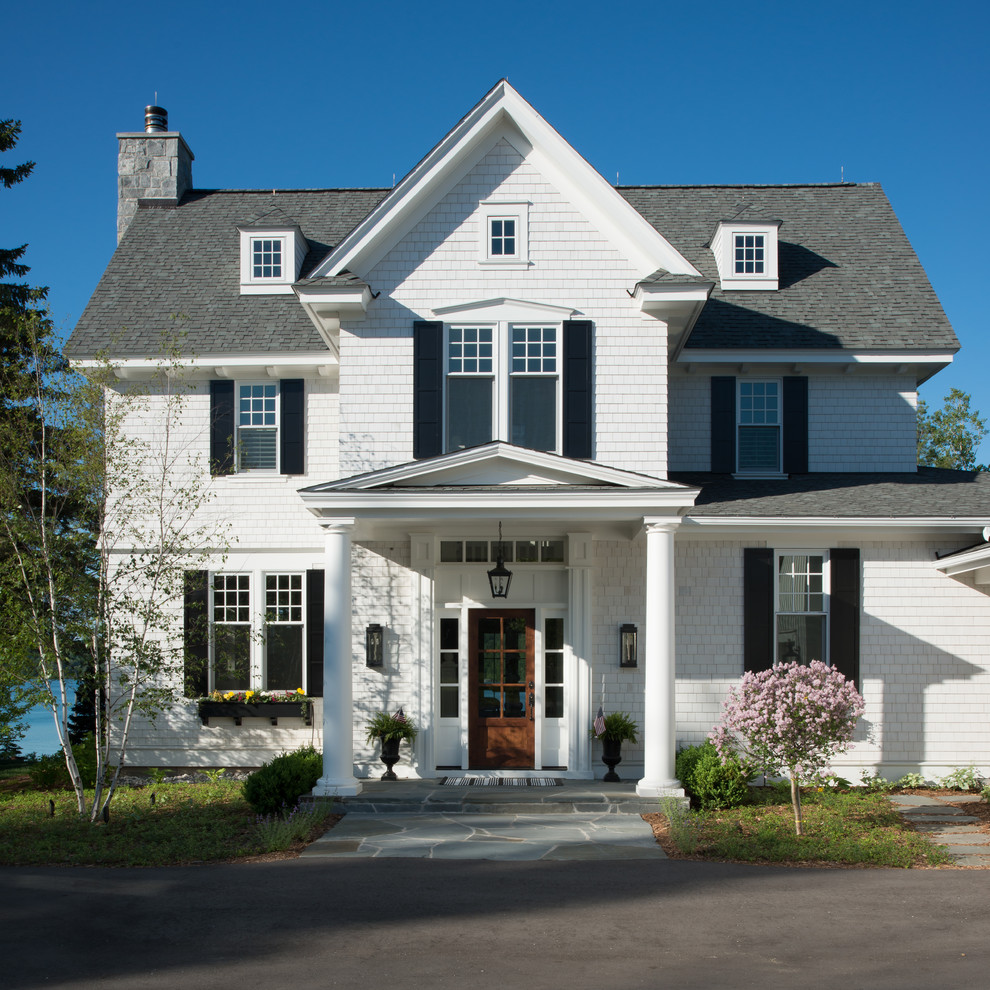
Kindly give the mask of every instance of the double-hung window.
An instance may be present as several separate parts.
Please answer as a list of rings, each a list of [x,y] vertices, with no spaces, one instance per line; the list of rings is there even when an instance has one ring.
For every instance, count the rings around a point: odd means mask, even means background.
[[[295,690],[303,684],[304,653],[304,620],[303,575],[299,573],[265,574],[265,659],[264,678],[266,690]]]
[[[217,573],[213,577],[212,612],[213,651],[212,674],[212,689],[222,691],[238,691],[251,689],[251,652],[252,638],[251,575],[244,573]]]
[[[257,383],[237,383],[237,463],[239,471],[276,471],[278,467],[278,384],[273,382]]]
[[[737,470],[742,473],[777,473],[781,471],[781,425],[782,419],[781,384],[780,380],[739,380],[738,385],[737,427],[738,431],[737,456]]]
[[[776,552],[775,619],[775,660],[780,663],[797,662],[805,663],[815,660],[827,661],[828,576],[828,554],[824,551],[788,551]]]
[[[500,321],[490,327],[447,327],[446,368],[446,449],[455,450],[482,444],[498,439],[520,446],[545,451],[556,451],[560,448],[559,326],[520,325]]]

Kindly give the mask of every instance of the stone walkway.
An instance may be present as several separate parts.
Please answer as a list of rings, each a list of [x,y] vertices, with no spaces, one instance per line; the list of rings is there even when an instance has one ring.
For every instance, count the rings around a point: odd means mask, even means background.
[[[898,795],[890,795],[891,801],[905,820],[911,822],[917,829],[931,834],[936,842],[947,846],[957,865],[990,868],[990,834],[979,830],[980,819],[948,804],[949,799],[923,795]],[[975,803],[981,800],[980,795],[953,795],[951,800],[958,803]]]
[[[358,858],[362,857],[518,861],[551,860],[660,860],[666,857],[654,837],[651,826],[638,815],[609,813],[532,814],[452,813],[349,813],[331,830],[301,853],[304,858]]]

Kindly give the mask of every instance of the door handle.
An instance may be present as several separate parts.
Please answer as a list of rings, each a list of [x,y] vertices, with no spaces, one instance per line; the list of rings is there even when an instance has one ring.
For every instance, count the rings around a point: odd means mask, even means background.
[[[529,721],[535,721],[534,706],[534,693],[531,691],[529,695]]]

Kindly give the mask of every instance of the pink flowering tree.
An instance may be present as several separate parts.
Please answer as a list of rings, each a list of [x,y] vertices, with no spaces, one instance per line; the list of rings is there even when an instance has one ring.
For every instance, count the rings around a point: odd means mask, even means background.
[[[852,682],[837,670],[815,659],[808,664],[786,663],[758,672],[747,672],[738,687],[731,689],[724,703],[721,722],[709,735],[724,762],[733,754],[753,773],[775,774],[786,773],[790,778],[796,833],[802,835],[800,781],[812,780],[823,775],[834,756],[848,749],[857,722],[865,708],[863,699]]]

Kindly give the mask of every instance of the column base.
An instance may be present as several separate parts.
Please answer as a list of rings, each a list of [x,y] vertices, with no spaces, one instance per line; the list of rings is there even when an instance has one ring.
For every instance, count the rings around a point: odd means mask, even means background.
[[[323,797],[352,796],[357,795],[362,789],[362,783],[352,776],[343,778],[320,778],[310,793],[314,796]]]
[[[682,798],[686,797],[686,793],[679,780],[675,778],[664,780],[650,780],[643,778],[636,784],[636,792],[639,797],[673,797]]]

